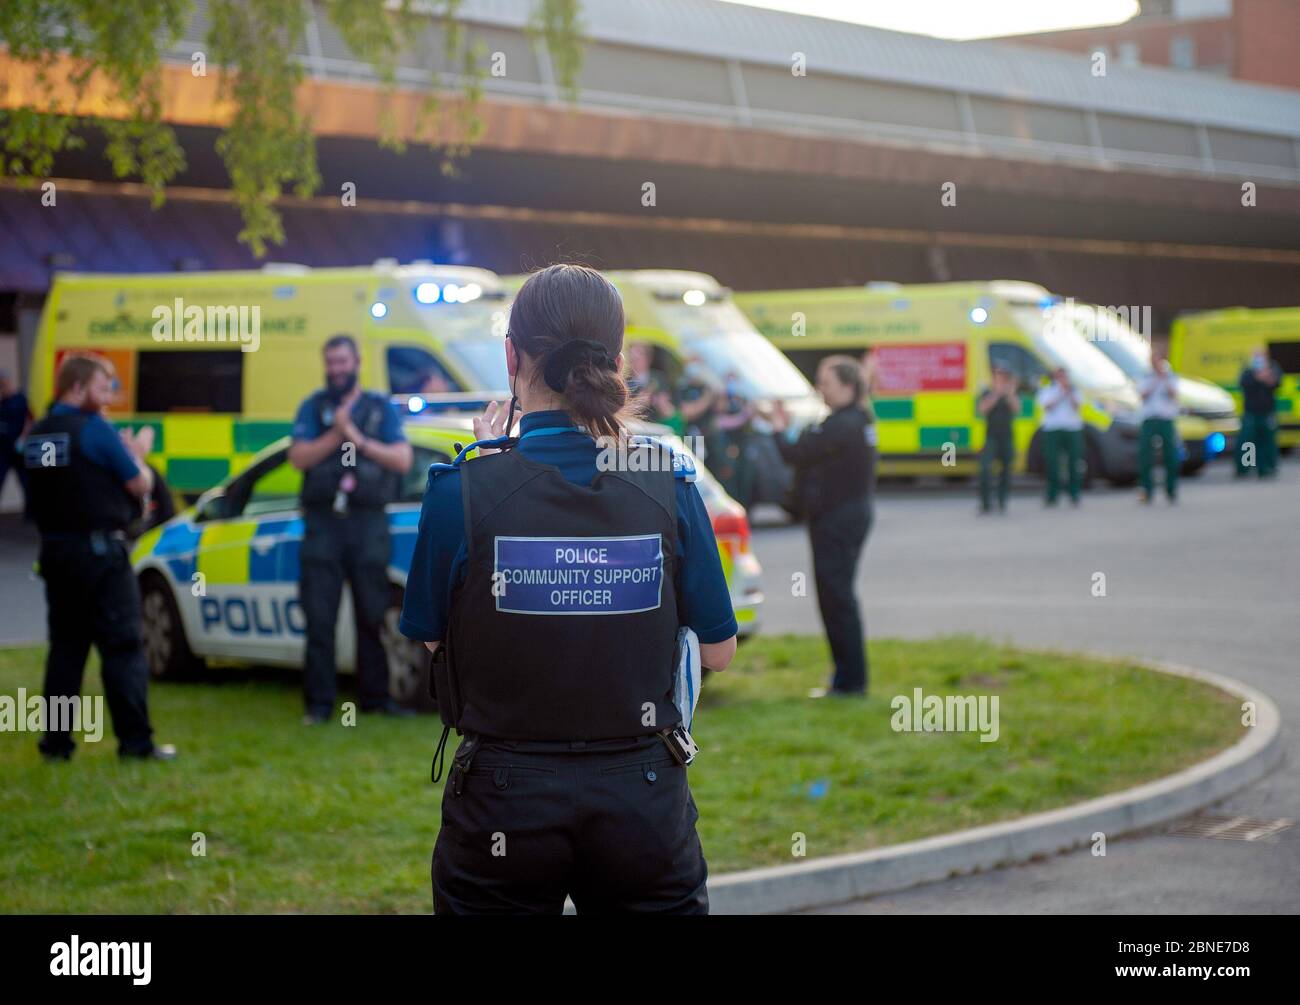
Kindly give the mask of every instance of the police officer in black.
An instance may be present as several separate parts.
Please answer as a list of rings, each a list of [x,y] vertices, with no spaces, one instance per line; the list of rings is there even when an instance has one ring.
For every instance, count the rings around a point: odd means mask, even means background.
[[[390,555],[390,540],[385,505],[395,500],[400,476],[411,468],[412,452],[392,403],[380,394],[359,389],[360,356],[355,340],[346,334],[332,336],[323,347],[327,386],[304,401],[295,418],[288,460],[304,473],[301,498],[305,529],[300,549],[300,599],[306,622],[306,652],[303,676],[307,726],[325,723],[333,712],[336,690],[335,633],[344,581],[350,586],[355,616],[358,695],[361,712],[403,713],[389,695],[387,662],[379,633],[390,593],[386,572]]]
[[[435,652],[434,679],[440,715],[463,734],[444,791],[440,832],[431,862],[434,905],[438,913],[560,913],[570,896],[580,913],[707,913],[706,866],[695,826],[698,815],[689,790],[673,681],[680,627],[697,632],[702,665],[723,670],[735,653],[736,624],[707,512],[686,468],[676,468],[667,448],[627,441],[620,416],[629,398],[621,372],[624,314],[617,290],[594,269],[558,264],[527,279],[512,306],[505,351],[514,397],[509,414],[492,405],[476,425],[480,456],[430,470],[400,629]],[[523,411],[518,437],[509,437],[515,404]]]
[[[804,430],[794,443],[781,435],[788,427],[788,417],[778,401],[772,419],[779,451],[795,471],[795,495],[808,524],[818,603],[832,653],[834,672],[828,689],[815,689],[813,697],[864,695],[868,687],[868,675],[863,623],[854,589],[856,567],[872,523],[876,455],[874,419],[867,404],[864,378],[859,361],[847,356],[831,356],[822,360],[817,371],[817,387],[831,413],[821,424]]]
[[[137,435],[119,435],[100,413],[112,401],[114,378],[110,366],[100,357],[74,354],[63,359],[56,376],[55,401],[46,416],[31,426],[23,451],[28,480],[28,511],[42,534],[38,565],[46,589],[49,641],[44,687],[47,711],[57,707],[50,699],[69,699],[80,695],[86,657],[92,643],[99,650],[104,690],[121,756],[166,761],[175,758],[174,746],[154,744],[147,706],[148,669],[142,645],[140,597],[128,550],[125,529],[140,517],[140,502],[152,489],[151,473],[143,460],[153,445],[152,429],[145,427]],[[76,747],[64,723],[50,725],[38,746],[47,759],[69,759]]]

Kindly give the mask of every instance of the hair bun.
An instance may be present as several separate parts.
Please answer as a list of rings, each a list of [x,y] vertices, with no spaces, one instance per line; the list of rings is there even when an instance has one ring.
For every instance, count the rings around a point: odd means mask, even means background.
[[[567,341],[547,355],[543,370],[543,376],[546,384],[556,393],[563,393],[569,376],[574,369],[583,364],[593,364],[613,371],[617,371],[617,365],[604,345],[594,340],[578,338]]]

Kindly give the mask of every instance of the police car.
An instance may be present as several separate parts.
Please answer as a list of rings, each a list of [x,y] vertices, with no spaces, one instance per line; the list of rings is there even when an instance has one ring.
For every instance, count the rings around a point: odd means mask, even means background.
[[[240,473],[202,494],[194,506],[140,537],[132,555],[142,594],[144,646],[152,675],[178,678],[199,668],[207,661],[302,667],[306,623],[298,597],[299,550],[304,524],[297,504],[302,476],[288,461],[288,437],[269,445]],[[409,419],[404,427],[416,459],[401,485],[397,502],[386,507],[392,543],[388,571],[391,596],[380,633],[388,658],[391,694],[408,707],[427,708],[427,658],[423,646],[400,635],[397,629],[429,464],[450,461],[461,446],[474,440],[470,417],[432,414]],[[760,567],[750,548],[750,529],[745,512],[696,461],[696,483],[712,521],[742,638],[757,631],[761,602]],[[336,652],[339,670],[352,672],[355,650],[351,599],[345,588],[338,624]],[[668,442],[675,453],[693,462],[686,445],[662,427],[640,426],[633,431]]]

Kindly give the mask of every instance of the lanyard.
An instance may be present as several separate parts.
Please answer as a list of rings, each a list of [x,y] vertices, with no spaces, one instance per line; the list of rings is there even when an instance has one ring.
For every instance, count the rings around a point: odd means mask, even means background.
[[[485,447],[492,448],[503,447],[509,443],[510,437],[502,436],[492,439],[475,441],[465,446],[450,463],[435,463],[430,466],[430,472],[454,470],[474,448]],[[550,435],[579,430],[572,426],[556,427],[552,426],[530,430],[516,439],[516,443],[530,437]]]
[[[542,427],[534,429],[522,434],[518,438],[518,442],[530,437],[552,435],[567,432],[577,432],[579,431],[575,426],[553,427]]]

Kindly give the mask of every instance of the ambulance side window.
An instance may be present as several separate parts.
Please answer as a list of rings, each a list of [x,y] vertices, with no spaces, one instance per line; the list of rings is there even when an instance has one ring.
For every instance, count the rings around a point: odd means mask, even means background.
[[[1277,362],[1285,374],[1300,374],[1300,342],[1272,342],[1267,345],[1267,352],[1270,358]]]
[[[390,346],[387,350],[387,366],[391,394],[432,394],[459,391],[460,387],[437,358],[425,349],[413,346]]]
[[[1016,380],[1018,394],[1031,396],[1037,392],[1047,371],[1044,365],[1031,353],[1022,346],[1015,343],[989,342],[988,349],[990,367],[999,366],[1008,368]]]

